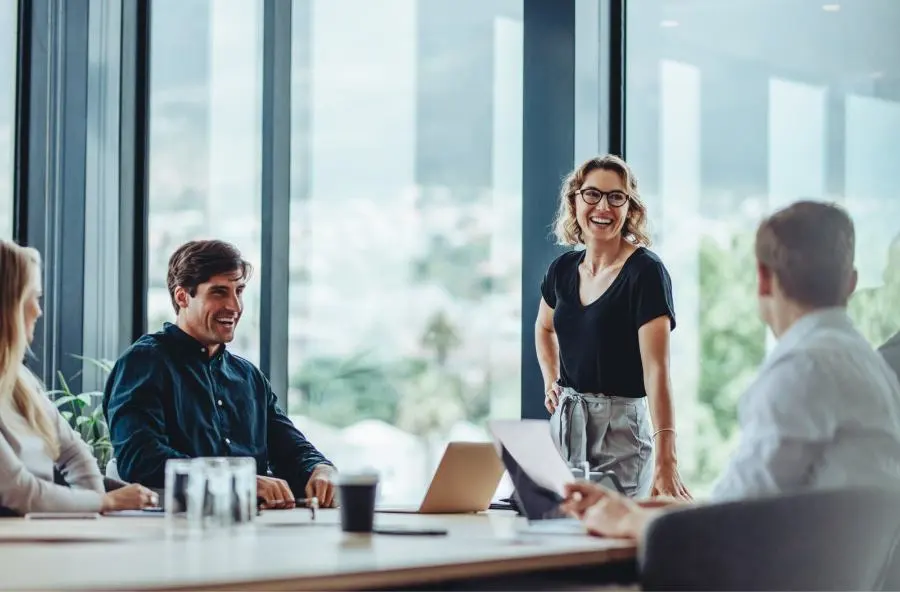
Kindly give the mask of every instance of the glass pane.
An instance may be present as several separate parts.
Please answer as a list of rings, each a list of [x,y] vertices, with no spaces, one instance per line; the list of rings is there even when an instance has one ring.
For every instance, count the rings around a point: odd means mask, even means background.
[[[151,332],[175,318],[166,284],[168,258],[178,246],[189,240],[215,238],[234,243],[257,270],[245,293],[245,311],[231,349],[258,364],[260,291],[259,287],[261,216],[260,206],[262,50],[262,0],[154,0],[152,15],[151,44],[149,226],[149,262],[148,325]]]
[[[302,0],[293,3],[290,343],[290,410],[295,423],[342,467],[368,465],[381,471],[384,499],[413,500],[423,491],[447,440],[486,440],[486,419],[519,416],[520,400],[522,73],[522,0],[447,1],[380,0],[375,11],[367,0]]]
[[[900,167],[895,166],[900,148],[900,40],[895,33],[900,22],[900,3],[889,0],[863,0],[834,4],[812,3],[805,0],[732,0],[725,11],[715,1],[653,0],[628,3],[626,155],[638,174],[654,231],[655,246],[672,272],[679,326],[673,334],[672,369],[679,433],[679,461],[696,493],[702,493],[719,471],[736,441],[736,403],[773,342],[757,315],[753,246],[755,226],[763,215],[800,198],[830,199],[846,206],[856,222],[859,288],[850,305],[851,314],[872,345],[879,345],[900,328]]]
[[[17,1],[8,1],[0,4],[0,238],[12,238],[13,230],[13,191],[15,98],[17,39]]]

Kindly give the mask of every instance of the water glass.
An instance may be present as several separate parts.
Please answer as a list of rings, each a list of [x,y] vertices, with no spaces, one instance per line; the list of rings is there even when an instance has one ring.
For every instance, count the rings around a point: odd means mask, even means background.
[[[188,493],[192,474],[192,459],[168,459],[165,466],[165,476],[164,507],[167,526],[174,526],[177,517],[186,515],[189,505]]]
[[[589,480],[591,474],[589,461],[571,461],[567,463],[570,471],[575,479]]]
[[[212,458],[174,459],[167,461],[166,468],[165,510],[168,527],[172,530],[183,530],[193,533],[233,528],[253,523],[256,513],[256,461],[252,458],[210,457]]]
[[[233,522],[239,525],[253,523],[257,513],[257,486],[256,482],[257,472],[256,459],[250,457],[228,458],[232,479],[233,505]]]

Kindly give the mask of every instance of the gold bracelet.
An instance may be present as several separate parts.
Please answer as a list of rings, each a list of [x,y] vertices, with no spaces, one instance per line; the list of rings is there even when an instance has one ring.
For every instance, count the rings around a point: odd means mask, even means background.
[[[676,430],[673,428],[661,428],[652,434],[651,439],[653,439],[660,433],[666,431],[670,431],[676,434]]]

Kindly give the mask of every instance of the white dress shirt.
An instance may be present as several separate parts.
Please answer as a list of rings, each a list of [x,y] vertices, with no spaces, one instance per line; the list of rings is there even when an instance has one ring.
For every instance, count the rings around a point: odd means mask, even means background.
[[[49,454],[41,437],[32,429],[14,406],[10,395],[0,397],[0,505],[22,514],[30,512],[49,512],[100,511],[104,493],[103,479],[91,450],[81,438],[69,425],[49,399],[43,397],[41,402],[56,432],[60,447],[60,455],[55,461]],[[54,465],[60,470],[71,487],[54,484]]]
[[[829,308],[805,315],[786,331],[762,366],[756,379],[738,403],[738,418],[741,431],[739,445],[710,496],[716,501],[750,498],[763,495],[854,486],[900,487],[900,381],[884,360],[855,328],[843,308]]]

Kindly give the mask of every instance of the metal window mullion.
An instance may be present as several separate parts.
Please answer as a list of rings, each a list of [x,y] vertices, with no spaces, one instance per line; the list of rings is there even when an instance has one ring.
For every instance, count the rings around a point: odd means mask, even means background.
[[[288,397],[288,320],[290,240],[291,70],[291,19],[292,1],[264,0],[263,11],[262,165],[261,220],[261,267],[260,358],[262,371],[268,376],[274,391],[286,408]]]

